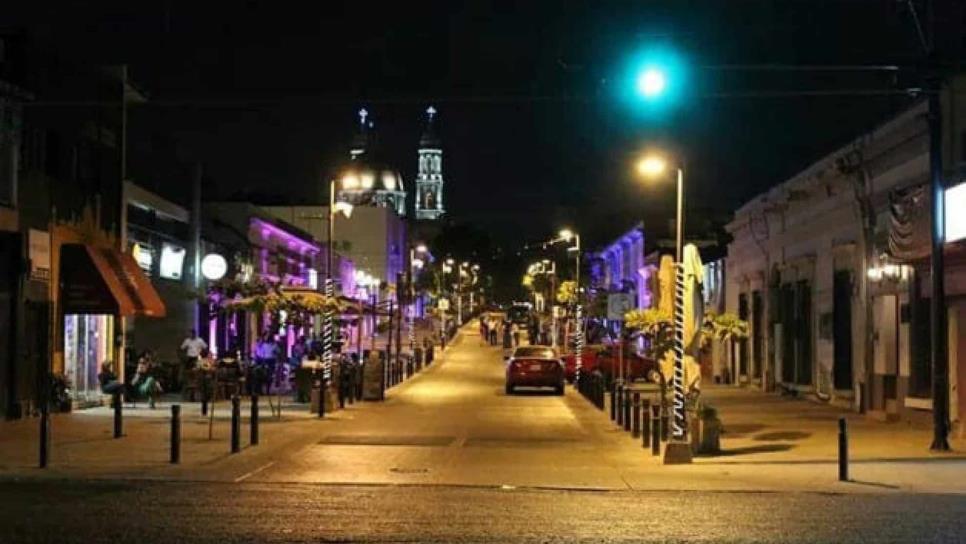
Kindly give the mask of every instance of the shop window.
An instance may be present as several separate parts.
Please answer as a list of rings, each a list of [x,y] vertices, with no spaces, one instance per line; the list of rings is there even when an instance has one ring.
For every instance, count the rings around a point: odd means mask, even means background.
[[[67,314],[64,320],[64,348],[65,374],[70,384],[72,397],[79,402],[98,402],[101,396],[98,375],[101,363],[112,359],[113,333],[113,316],[104,314],[93,315],[81,314]]]

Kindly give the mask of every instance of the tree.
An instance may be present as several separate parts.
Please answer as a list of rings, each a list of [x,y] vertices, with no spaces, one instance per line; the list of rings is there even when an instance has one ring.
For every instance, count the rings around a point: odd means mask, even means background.
[[[661,360],[673,347],[673,322],[670,315],[658,309],[647,309],[645,310],[631,310],[624,315],[625,327],[634,335],[643,336],[647,341],[645,352],[648,356],[656,360]]]
[[[560,284],[556,294],[556,299],[558,303],[568,306],[577,302],[577,286],[575,281],[565,281]]]

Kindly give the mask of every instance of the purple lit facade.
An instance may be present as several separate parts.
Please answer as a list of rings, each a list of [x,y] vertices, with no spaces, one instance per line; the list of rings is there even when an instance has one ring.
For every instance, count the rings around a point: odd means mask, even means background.
[[[324,275],[324,253],[321,247],[306,236],[301,238],[291,230],[285,229],[271,222],[253,216],[250,221],[249,238],[254,252],[253,261],[256,275],[269,282],[298,286],[312,286],[312,282],[318,286],[318,278]]]
[[[645,263],[645,241],[643,226],[639,224],[624,234],[600,251],[592,254],[591,263],[591,287],[595,290],[614,293],[621,292],[634,294],[637,309],[651,307],[652,297],[649,286],[649,277],[652,271]]]
[[[204,237],[234,251],[222,251],[238,255],[238,260],[230,265],[229,273],[245,282],[259,280],[274,284],[322,290],[324,284],[327,248],[310,234],[297,227],[263,212],[259,207],[246,203],[234,202],[206,203]],[[239,312],[230,316],[213,317],[207,327],[210,344],[221,354],[234,347],[248,354],[252,353],[259,335],[269,326],[269,315],[250,312]],[[334,275],[338,294],[350,296],[355,290],[354,266],[351,260],[336,254],[333,259]],[[287,356],[297,336],[304,334],[309,335],[318,332],[318,324],[313,324],[304,330],[294,330],[290,327],[284,330],[270,331],[277,334]],[[244,263],[244,270],[238,269],[239,263]],[[201,330],[207,329],[202,323]]]

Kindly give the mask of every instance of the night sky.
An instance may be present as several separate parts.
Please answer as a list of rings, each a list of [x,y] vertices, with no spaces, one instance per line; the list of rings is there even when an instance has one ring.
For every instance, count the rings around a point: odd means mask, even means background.
[[[136,179],[177,200],[186,195],[183,176],[157,162],[175,156],[182,161],[203,160],[206,176],[205,198],[224,198],[247,192],[293,199],[322,200],[319,178],[331,176],[346,159],[358,108],[369,109],[385,153],[394,160],[411,190],[416,168],[416,148],[427,104],[437,106],[444,143],[445,200],[451,217],[474,222],[508,243],[543,238],[567,223],[583,231],[589,243],[602,242],[642,219],[650,229],[666,222],[672,198],[671,185],[643,186],[632,177],[633,158],[648,142],[661,141],[684,152],[690,209],[728,212],[762,190],[776,184],[910,101],[902,96],[761,97],[748,92],[846,89],[889,90],[908,84],[905,73],[895,80],[880,74],[753,73],[707,68],[727,64],[911,64],[921,54],[908,11],[892,0],[660,2],[315,2],[182,2],[172,1],[33,4],[8,17],[9,26],[25,28],[38,40],[90,64],[128,62],[133,79],[152,99],[132,113],[132,170]],[[674,113],[657,119],[643,115],[618,98],[626,61],[637,51],[656,43],[673,45],[690,64],[690,95]]]

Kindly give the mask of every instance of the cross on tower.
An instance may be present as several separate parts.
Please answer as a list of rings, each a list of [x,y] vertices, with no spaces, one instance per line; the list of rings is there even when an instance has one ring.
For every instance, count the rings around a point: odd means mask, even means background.
[[[426,111],[428,115],[430,122],[433,118],[437,111],[433,106],[429,106]]]
[[[363,109],[360,109],[358,114],[360,118],[360,124],[364,126],[366,123],[366,119],[369,114],[367,110],[365,108],[361,108]]]

